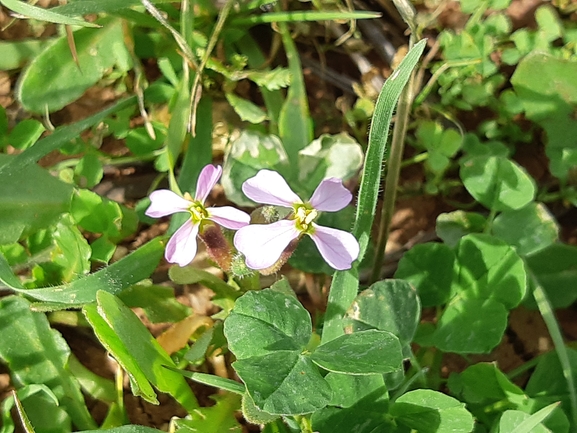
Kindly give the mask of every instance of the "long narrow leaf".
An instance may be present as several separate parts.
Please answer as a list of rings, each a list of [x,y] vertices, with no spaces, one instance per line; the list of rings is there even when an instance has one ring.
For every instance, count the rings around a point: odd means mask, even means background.
[[[15,157],[11,161],[0,168],[0,174],[4,174],[11,175],[18,172],[27,165],[36,162],[49,153],[63,146],[78,136],[85,130],[99,123],[108,116],[137,102],[136,96],[132,96],[118,102],[112,106],[78,122],[59,128],[47,137],[40,140],[34,145]]]
[[[294,12],[274,12],[258,15],[254,15],[244,18],[238,18],[231,20],[233,25],[252,25],[264,23],[283,22],[313,21],[326,20],[340,20],[363,19],[373,19],[381,16],[379,12],[361,11],[346,12],[306,11],[298,11]]]
[[[51,10],[34,6],[20,0],[1,0],[0,2],[7,8],[25,17],[59,24],[76,25],[86,27],[99,27],[98,25],[76,18],[72,18],[68,16],[60,14]]]
[[[28,290],[23,288],[11,271],[5,259],[0,255],[0,288],[4,287],[40,301],[64,304],[69,307],[81,305],[95,301],[97,292],[101,290],[114,294],[118,293],[136,283],[150,276],[160,261],[164,248],[164,244],[160,238],[156,238],[117,262],[88,276],[60,286]]]
[[[369,144],[360,189],[355,224],[352,232],[359,241],[360,247],[359,258],[356,263],[361,261],[366,251],[370,237],[375,213],[381,177],[382,165],[392,114],[400,95],[420,57],[425,47],[426,40],[422,40],[411,49],[394,73],[388,78],[380,92],[375,108],[375,112],[369,134]],[[325,343],[343,334],[342,317],[353,301],[358,291],[357,265],[350,270],[336,272],[332,282],[325,319],[325,325],[323,329],[322,343]]]

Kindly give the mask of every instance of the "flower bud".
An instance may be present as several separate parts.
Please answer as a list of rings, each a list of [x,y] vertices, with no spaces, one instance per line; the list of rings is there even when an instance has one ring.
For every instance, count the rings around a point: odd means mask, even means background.
[[[225,273],[230,271],[232,259],[231,246],[225,237],[220,227],[220,226],[210,223],[203,226],[198,235],[205,245],[209,256]]]

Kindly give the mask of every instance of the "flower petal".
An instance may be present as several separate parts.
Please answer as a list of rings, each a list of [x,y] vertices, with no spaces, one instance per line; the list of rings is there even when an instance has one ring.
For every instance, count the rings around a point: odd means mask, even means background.
[[[260,171],[253,177],[245,181],[242,186],[242,190],[246,196],[257,203],[290,207],[295,203],[302,203],[302,201],[291,189],[283,177],[277,172],[265,169]]]
[[[150,196],[151,204],[145,212],[146,215],[150,217],[157,218],[179,212],[186,212],[192,203],[184,198],[169,190],[163,189],[154,191]]]
[[[222,173],[222,167],[209,164],[203,168],[198,178],[197,187],[195,195],[195,200],[199,201],[202,203],[204,203],[210,192],[214,187],[220,178]]]
[[[280,257],[282,253],[291,241],[299,236],[299,231],[296,229],[295,222],[291,220],[283,220],[270,224],[255,224],[246,226],[237,231],[234,238],[234,244],[237,249],[246,256],[246,265],[250,268],[258,270],[268,268],[274,265]]]
[[[199,228],[199,224],[193,224],[192,220],[188,219],[173,235],[166,246],[165,255],[166,260],[171,263],[176,263],[180,266],[183,267],[190,263],[195,257],[197,250],[197,242],[196,238]]]
[[[222,226],[229,229],[236,230],[248,225],[250,222],[250,216],[245,212],[229,206],[214,208],[216,207],[211,207],[206,209],[209,214],[208,219],[213,221]]]
[[[310,202],[314,209],[321,211],[327,211],[332,212],[341,210],[349,204],[352,199],[352,195],[343,185],[341,179],[335,178],[330,178],[322,181],[318,186],[311,197]]]
[[[315,229],[314,233],[310,235],[326,262],[333,268],[339,270],[343,270],[351,268],[352,262],[358,258],[359,252],[359,244],[355,237],[350,233],[337,229],[320,226],[313,223]]]

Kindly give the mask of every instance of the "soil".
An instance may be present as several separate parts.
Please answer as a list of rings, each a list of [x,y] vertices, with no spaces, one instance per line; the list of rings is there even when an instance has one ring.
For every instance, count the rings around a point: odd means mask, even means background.
[[[384,272],[385,276],[391,277],[403,252],[416,243],[435,240],[435,222],[438,214],[454,209],[446,200],[438,196],[416,195],[415,186],[425,182],[423,171],[410,166],[401,173],[400,190],[406,192],[399,195],[391,229]],[[450,354],[444,356],[442,373],[446,378],[450,373],[462,371],[472,362],[485,361],[496,362],[503,371],[508,372],[520,366],[529,360],[553,348],[546,326],[538,312],[519,308],[511,312],[508,330],[501,343],[491,354],[466,358]],[[344,90],[316,74],[315,68],[305,66],[304,72],[317,136],[321,133],[338,133],[344,128],[342,116],[334,107],[352,100],[352,89]],[[125,167],[107,167],[103,181],[94,189],[97,193],[130,206],[146,195],[155,175],[153,167],[145,164]],[[57,326],[81,363],[97,374],[109,379],[114,379],[116,366],[91,332],[87,328]],[[131,394],[129,384],[125,383],[125,404],[130,422],[166,430],[172,416],[185,416],[183,409],[168,395],[159,394],[160,405],[149,404]],[[106,87],[95,87],[87,92],[81,99],[51,116],[53,125],[66,124],[86,117],[102,109],[118,98],[119,94]],[[313,314],[324,306],[330,281],[325,277],[303,273],[285,266],[281,272],[288,277],[304,304]],[[368,50],[367,57],[372,63],[372,70],[361,76],[344,47],[328,53],[319,60],[350,79],[368,82],[371,74],[389,76],[391,69],[390,65],[374,51]],[[153,276],[154,283],[173,286],[179,301],[193,308],[196,314],[209,316],[217,311],[211,301],[212,291],[198,285],[176,286],[167,278],[168,264],[163,262]],[[541,144],[536,143],[526,146],[515,158],[539,181],[547,177],[547,162]],[[13,94],[16,74],[0,71],[0,103],[13,119],[23,116]],[[402,21],[379,3],[368,2],[368,9],[381,11],[384,16],[380,23],[383,33],[399,43],[405,40]],[[508,11],[516,28],[533,24],[533,11],[543,2],[532,0],[514,0]],[[16,21],[11,27],[0,33],[0,40],[18,40],[28,37],[44,37],[54,34],[55,28],[47,25],[41,32],[31,33],[31,28],[23,21]],[[122,245],[125,251],[133,250],[147,241],[165,232],[169,225],[165,220],[144,228],[134,237]],[[575,209],[567,211],[560,207],[558,215],[564,241],[577,245],[577,215]],[[577,325],[574,307],[556,312],[566,339],[575,341],[577,337]],[[446,27],[458,28],[463,25],[465,19],[455,2],[447,2],[439,20]],[[310,35],[303,34],[295,37],[303,58],[318,58],[317,46],[307,43]],[[214,403],[208,396],[215,393],[215,389],[190,383],[202,405],[208,406]],[[129,152],[121,141],[107,138],[102,147],[110,154],[122,155]],[[0,401],[11,389],[10,378],[6,367],[0,364]],[[97,401],[89,401],[90,410],[99,423],[103,420],[107,409],[106,405]],[[206,366],[207,370],[234,378],[232,371],[220,362],[213,360]],[[218,273],[201,250],[193,265]],[[160,335],[170,324],[152,325],[140,311],[140,316],[155,336]],[[50,166],[67,157],[55,152],[42,159],[41,165]],[[4,26],[11,18],[3,7],[0,11],[0,26]],[[224,194],[217,192],[210,197],[211,202],[221,203],[225,201]],[[151,61],[147,66],[151,75],[157,74],[157,66]],[[245,431],[259,431],[255,426],[245,426]],[[434,35],[428,35],[430,47],[434,44]],[[50,1],[39,1],[37,5],[47,6]],[[216,161],[222,156],[217,147]],[[520,376],[517,380],[522,384],[526,377]],[[254,93],[247,89],[247,95]]]

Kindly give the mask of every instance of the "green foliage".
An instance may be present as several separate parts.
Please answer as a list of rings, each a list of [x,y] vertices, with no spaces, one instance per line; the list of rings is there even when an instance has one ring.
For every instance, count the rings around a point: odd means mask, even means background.
[[[164,365],[175,367],[171,359],[156,341],[138,318],[117,298],[108,292],[98,291],[96,297],[96,303],[88,304],[84,307],[83,311],[100,341],[129,374],[130,382],[133,393],[141,396],[149,402],[158,403],[152,384],[160,391],[169,393],[189,412],[199,406],[194,396],[184,380],[179,374],[164,368]]]
[[[0,300],[0,327],[3,337],[0,341],[0,357],[10,368],[14,383],[18,388],[41,383],[46,385],[62,406],[63,411],[54,410],[54,417],[65,424],[72,422],[79,429],[95,429],[96,425],[87,409],[77,381],[69,374],[66,365],[71,351],[61,335],[51,328],[44,314],[30,312],[30,303],[21,297],[9,296]],[[26,399],[26,407],[31,420],[38,421],[41,432],[43,418],[55,408],[54,402],[44,394],[36,394]],[[54,424],[50,422],[45,427]]]
[[[310,347],[312,327],[309,314],[294,296],[269,289],[256,293],[251,291],[238,299],[233,310],[225,321],[225,333],[230,349],[238,360],[232,365],[247,387],[247,391],[258,408],[270,414],[287,415],[306,414],[325,407],[332,398],[331,387],[321,375],[317,365],[331,372],[362,375],[388,372],[398,370],[402,360],[400,343],[394,335],[386,331],[368,330],[345,335],[317,347]],[[298,393],[298,398],[291,397]]]
[[[172,420],[169,431],[243,431],[238,412],[266,433],[489,432],[495,433],[570,432],[577,426],[577,352],[566,345],[552,309],[570,307],[577,299],[577,247],[562,242],[572,237],[568,224],[577,201],[575,145],[577,90],[575,83],[577,31],[569,18],[575,9],[564,0],[536,8],[532,28],[511,19],[510,0],[463,0],[450,6],[459,25],[443,28],[436,16],[446,17],[445,3],[434,14],[427,3],[414,15],[409,5],[395,2],[411,30],[413,47],[386,81],[375,104],[367,86],[353,85],[358,99],[338,98],[349,132],[312,121],[325,112],[324,100],[310,106],[307,94],[313,83],[302,69],[299,41],[309,38],[324,58],[331,56],[328,35],[321,45],[316,20],[349,20],[351,31],[343,52],[352,52],[364,29],[355,32],[353,20],[376,16],[372,11],[340,11],[339,5],[314,1],[303,10],[259,0],[243,4],[200,2],[77,0],[48,9],[13,0],[1,0],[3,7],[31,20],[20,23],[43,40],[0,41],[0,67],[16,80],[17,109],[0,107],[0,357],[17,392],[0,402],[1,433],[13,433],[19,417],[26,432],[150,433],[160,431],[128,423],[119,371],[116,383],[87,369],[73,356],[64,338],[51,326],[83,326],[96,337],[128,377],[132,394],[158,404],[157,392],[167,393],[183,406],[189,416]],[[150,239],[162,226],[143,214],[151,202],[142,196],[158,188],[193,193],[202,167],[224,158],[222,183],[226,199],[240,206],[254,206],[242,193],[242,183],[261,169],[278,170],[301,197],[307,200],[322,179],[333,176],[361,186],[351,207],[320,217],[319,224],[351,231],[360,242],[360,257],[350,270],[333,272],[308,237],[302,240],[288,264],[304,273],[307,289],[325,288],[334,273],[324,316],[320,298],[305,310],[285,277],[273,284],[246,267],[242,255],[235,254],[235,271],[225,278],[194,266],[169,267],[170,287],[160,283],[167,268],[157,269],[167,242],[163,236]],[[414,68],[418,77],[431,77],[413,102],[401,97],[396,134],[418,152],[401,166],[414,165],[406,183],[391,186],[402,194],[439,195],[436,232],[441,241],[414,245],[400,259],[394,280],[367,281],[363,260],[370,249],[383,169],[395,171],[385,153],[392,113]],[[468,366],[444,379],[445,354],[488,354],[502,341],[510,311],[521,305],[539,309],[557,350],[533,359],[510,375],[495,363],[476,363],[464,356]],[[201,321],[204,325],[185,337],[178,351],[169,356],[131,308],[139,308],[153,324]],[[213,291],[212,308],[200,316],[176,300],[174,286],[199,284]],[[107,89],[98,105],[126,93],[134,95],[74,123],[58,127],[69,115],[76,116],[96,89]],[[104,187],[132,169],[143,183],[119,203],[103,196]],[[228,392],[212,395],[215,405],[200,407],[186,379]],[[98,431],[81,392],[108,406],[108,415]],[[207,374],[223,360],[236,371],[236,379]],[[427,45],[438,49],[421,70],[415,67]],[[526,385],[510,377],[535,366]],[[266,44],[266,23],[273,23],[279,37]],[[168,233],[174,232],[187,214],[172,218]],[[404,123],[401,114],[412,105],[414,118]],[[423,34],[438,34],[437,40],[415,42]],[[226,103],[236,115],[214,113]],[[362,145],[370,121],[368,148]],[[208,199],[223,204],[218,192]],[[280,46],[287,58],[274,56]]]
[[[128,71],[131,67],[131,59],[123,42],[122,23],[118,20],[103,20],[101,29],[81,29],[75,32],[75,42],[78,55],[78,65],[74,62],[66,38],[61,38],[49,46],[33,60],[23,73],[20,79],[18,91],[18,98],[25,109],[32,112],[41,113],[52,112],[60,109],[78,98],[90,87],[97,83],[109,68],[117,67],[121,73]],[[54,63],[55,58],[68,60]],[[45,74],[48,69],[51,74]]]

